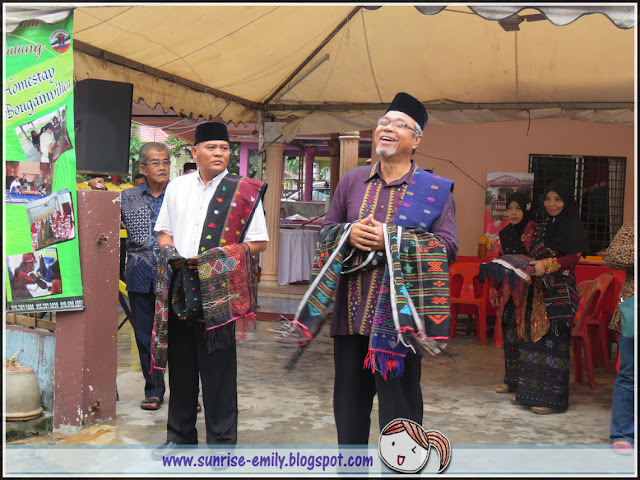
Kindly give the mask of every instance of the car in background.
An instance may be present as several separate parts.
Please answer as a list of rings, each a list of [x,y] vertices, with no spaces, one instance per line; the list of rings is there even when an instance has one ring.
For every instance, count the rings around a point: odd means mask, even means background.
[[[313,185],[312,197],[312,201],[324,201],[329,198],[330,194],[330,188],[329,183],[324,181],[314,182]],[[283,195],[282,201],[304,201],[304,197],[300,195],[301,192],[295,191],[284,196]]]

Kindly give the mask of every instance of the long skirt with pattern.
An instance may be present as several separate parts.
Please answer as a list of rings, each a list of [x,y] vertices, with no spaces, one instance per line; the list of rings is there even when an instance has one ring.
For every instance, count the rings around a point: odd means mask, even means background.
[[[503,345],[505,357],[505,370],[504,383],[510,386],[514,386],[518,384],[519,367],[520,345],[517,335],[517,326],[515,316],[515,305],[510,298],[505,306],[502,319],[503,339]]]
[[[520,344],[519,370],[516,400],[520,403],[525,405],[547,407],[560,410],[568,409],[569,403],[570,351],[571,332],[568,327],[560,328],[559,335],[554,334],[552,327],[536,344],[530,340],[530,321],[532,295],[530,294],[528,300],[525,325],[525,337]]]

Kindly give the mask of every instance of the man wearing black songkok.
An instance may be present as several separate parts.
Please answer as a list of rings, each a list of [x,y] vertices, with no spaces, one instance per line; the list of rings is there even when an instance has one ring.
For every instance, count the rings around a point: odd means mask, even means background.
[[[343,271],[335,283],[321,269],[313,283],[336,292],[330,334],[333,338],[335,374],[333,406],[339,444],[368,444],[373,398],[378,397],[379,425],[382,430],[392,420],[403,418],[422,424],[423,404],[421,386],[421,352],[407,346],[396,321],[400,314],[410,316],[409,329],[419,330],[422,322],[425,336],[436,341],[445,340],[449,335],[448,274],[442,273],[445,282],[438,277],[456,257],[458,242],[452,181],[422,170],[411,158],[420,143],[428,118],[424,105],[411,95],[400,91],[394,98],[375,128],[373,139],[380,161],[348,172],[339,182],[321,231],[316,254],[318,258],[338,258],[347,247],[352,247],[354,268],[337,265]],[[391,231],[399,231],[402,243],[411,235],[410,244],[422,253],[405,255],[398,266],[408,273],[425,267],[412,262],[424,260],[429,255],[437,267],[414,277],[408,303],[419,306],[409,315],[394,302],[388,301],[391,281],[386,259]],[[318,331],[318,307],[324,312],[323,295],[313,285],[295,319],[308,338]],[[418,309],[433,304],[422,300],[438,287],[438,303],[445,306],[442,315],[428,315]],[[373,254],[370,268],[361,268]]]
[[[194,146],[190,149],[198,166],[197,172],[177,177],[169,185],[155,226],[161,251],[158,280],[159,290],[165,294],[156,300],[163,303],[162,309],[156,308],[156,321],[154,325],[153,366],[155,374],[163,374],[168,361],[170,394],[166,444],[154,451],[154,459],[169,454],[175,445],[197,444],[196,415],[199,378],[201,380],[207,444],[236,445],[237,439],[238,406],[237,401],[237,366],[235,336],[236,328],[244,329],[255,305],[255,295],[251,289],[250,256],[265,250],[268,238],[262,200],[266,187],[263,182],[229,173],[227,168],[230,158],[230,144],[226,124],[207,121],[196,128]],[[223,251],[225,256],[218,260],[209,261],[210,255]],[[172,276],[160,272],[167,263],[172,267]],[[230,275],[232,270],[242,276],[240,281],[233,282]],[[211,280],[219,275],[224,277],[212,285]]]

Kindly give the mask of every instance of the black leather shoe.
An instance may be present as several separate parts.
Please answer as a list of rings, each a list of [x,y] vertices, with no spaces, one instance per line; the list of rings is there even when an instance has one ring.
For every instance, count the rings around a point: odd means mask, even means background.
[[[165,457],[171,457],[176,455],[180,445],[175,443],[171,441],[168,441],[151,452],[151,458],[158,461]]]

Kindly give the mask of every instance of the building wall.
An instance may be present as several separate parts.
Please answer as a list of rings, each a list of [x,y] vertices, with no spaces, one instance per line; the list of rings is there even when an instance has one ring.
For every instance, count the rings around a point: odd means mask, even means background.
[[[548,154],[614,156],[627,158],[623,221],[635,218],[635,180],[634,127],[584,122],[565,119],[532,120],[534,121],[501,122],[478,124],[428,125],[418,150],[413,157],[422,168],[433,169],[434,173],[455,180],[454,194],[459,235],[459,255],[477,255],[477,239],[484,230],[484,205],[487,171],[528,172],[529,154]],[[477,184],[446,160],[450,160],[479,184]]]
[[[18,357],[18,363],[23,366],[31,367],[36,375],[41,395],[41,403],[45,410],[53,412],[55,351],[55,333],[40,329],[34,329],[17,325],[6,325],[5,334],[6,345],[5,350],[8,359],[22,347],[23,350]]]

